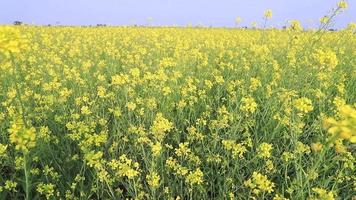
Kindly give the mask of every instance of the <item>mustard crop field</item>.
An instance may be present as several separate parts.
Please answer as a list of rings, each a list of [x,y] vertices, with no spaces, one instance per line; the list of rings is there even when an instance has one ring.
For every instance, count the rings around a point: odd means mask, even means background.
[[[0,199],[166,199],[170,200],[197,199],[231,199],[315,200],[356,199],[356,50],[355,23],[340,31],[301,30],[298,22],[284,30],[270,29],[186,28],[172,27],[74,27],[0,26]]]

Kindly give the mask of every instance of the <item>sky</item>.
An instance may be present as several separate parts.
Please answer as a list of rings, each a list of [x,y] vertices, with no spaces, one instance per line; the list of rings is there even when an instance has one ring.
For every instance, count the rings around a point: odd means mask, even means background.
[[[20,21],[30,24],[44,25],[49,24],[56,25],[94,25],[98,24],[119,25],[133,25],[172,26],[184,26],[189,24],[219,27],[234,27],[236,17],[241,17],[241,22],[239,26],[250,26],[254,20],[258,24],[263,24],[263,14],[266,9],[271,9],[273,13],[273,18],[267,22],[269,26],[280,27],[287,24],[287,21],[294,19],[300,20],[305,28],[317,27],[320,17],[328,14],[333,7],[337,4],[338,0],[0,0],[0,24],[10,24],[16,21]],[[336,17],[333,26],[335,28],[344,28],[350,22],[356,22],[356,0],[348,0],[349,8],[345,11]]]

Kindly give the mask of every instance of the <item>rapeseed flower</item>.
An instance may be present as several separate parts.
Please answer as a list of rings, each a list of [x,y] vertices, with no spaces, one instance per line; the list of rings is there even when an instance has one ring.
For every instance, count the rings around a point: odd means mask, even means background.
[[[312,197],[309,199],[315,200],[319,199],[326,200],[334,200],[335,198],[334,194],[332,192],[328,192],[328,191],[322,188],[313,188],[312,191],[318,195],[314,197]]]
[[[27,48],[27,41],[21,34],[20,30],[17,28],[12,27],[8,26],[0,26],[0,55],[4,53],[7,57],[10,54],[15,54],[20,53],[20,51],[26,48]]]
[[[11,127],[8,129],[10,142],[14,144],[16,149],[26,154],[28,153],[30,149],[35,147],[36,145],[36,128],[32,127],[27,128],[22,119],[16,119],[11,122]]]
[[[265,9],[264,16],[267,20],[268,19],[272,18],[272,10],[271,9],[267,9],[266,11]]]
[[[37,187],[37,192],[38,192],[43,195],[45,195],[46,199],[52,199],[50,198],[54,196],[55,189],[54,191],[55,186],[54,185],[50,183],[48,184],[40,183]]]
[[[252,97],[243,97],[241,100],[241,104],[240,109],[245,112],[252,114],[256,111],[257,107],[257,103],[255,101]]]
[[[324,125],[331,137],[335,137],[343,139],[348,140],[353,143],[356,143],[356,109],[355,109],[349,105],[345,105],[340,108],[340,120],[337,120],[333,118],[328,118],[324,120]]]
[[[303,98],[296,99],[294,102],[294,107],[300,112],[305,114],[313,110],[313,108],[312,101],[309,99],[305,97],[301,97]]]
[[[165,136],[165,133],[173,129],[173,123],[163,117],[162,113],[158,113],[156,116],[152,126],[151,125],[151,130],[153,135],[158,141],[162,141]]]
[[[301,25],[300,21],[296,20],[291,20],[289,21],[290,27],[290,29],[293,30],[298,31],[302,31],[303,29],[302,25]]]
[[[191,186],[196,185],[201,185],[203,182],[203,177],[204,175],[202,171],[198,168],[197,169],[189,173],[186,178],[186,182],[190,184]]]
[[[159,185],[160,180],[160,176],[156,173],[158,172],[152,172],[146,176],[146,179],[148,184],[152,190],[158,189],[157,188]]]
[[[337,5],[338,7],[342,9],[344,9],[348,8],[348,5],[346,1],[344,0],[340,1],[337,3]]]
[[[246,181],[244,183],[245,186],[251,189],[254,194],[258,195],[262,192],[265,192],[270,193],[274,191],[273,188],[275,187],[274,183],[268,180],[267,176],[261,174],[257,172],[253,172],[252,177]]]
[[[271,154],[271,149],[272,151],[273,147],[271,144],[265,143],[263,143],[259,145],[258,149],[257,153],[258,151],[258,156],[262,158],[270,158]]]

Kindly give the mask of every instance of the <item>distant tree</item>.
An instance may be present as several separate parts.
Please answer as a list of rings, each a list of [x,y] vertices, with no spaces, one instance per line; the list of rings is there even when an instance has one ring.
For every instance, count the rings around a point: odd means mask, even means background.
[[[149,17],[148,16],[147,21],[148,24],[146,25],[151,26],[152,26],[153,22],[153,17]]]
[[[22,25],[24,23],[20,21],[14,21],[13,24],[19,26],[17,25]]]

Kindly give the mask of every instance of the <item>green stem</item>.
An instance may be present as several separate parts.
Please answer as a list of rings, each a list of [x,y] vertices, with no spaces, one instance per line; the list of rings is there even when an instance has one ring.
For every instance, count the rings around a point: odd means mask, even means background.
[[[27,154],[24,154],[24,161],[23,165],[25,177],[25,192],[26,196],[25,199],[27,200],[31,199],[29,198],[30,196],[30,189],[29,191],[30,186],[29,175],[27,167]]]

